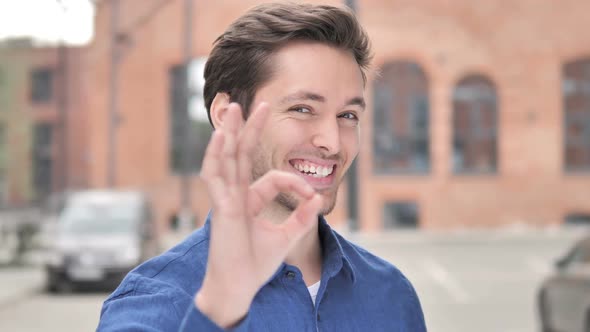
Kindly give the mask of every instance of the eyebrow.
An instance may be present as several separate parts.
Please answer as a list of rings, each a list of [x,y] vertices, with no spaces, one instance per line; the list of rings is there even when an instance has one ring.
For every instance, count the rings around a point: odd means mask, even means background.
[[[294,102],[310,100],[312,101],[325,102],[326,98],[323,96],[316,93],[311,92],[307,91],[299,91],[288,95],[284,97],[280,100],[280,103],[285,104]],[[359,96],[352,98],[345,103],[345,106],[353,105],[357,105],[361,107],[364,112],[366,105],[363,97],[357,97]]]

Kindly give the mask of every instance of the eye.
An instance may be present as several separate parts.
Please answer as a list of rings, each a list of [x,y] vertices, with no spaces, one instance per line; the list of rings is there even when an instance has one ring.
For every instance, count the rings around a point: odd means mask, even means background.
[[[346,112],[344,113],[339,115],[340,118],[345,118],[343,119],[358,121],[358,117],[355,113],[351,112]]]
[[[290,109],[292,111],[299,113],[311,113],[311,110],[309,108],[301,106],[297,106]]]

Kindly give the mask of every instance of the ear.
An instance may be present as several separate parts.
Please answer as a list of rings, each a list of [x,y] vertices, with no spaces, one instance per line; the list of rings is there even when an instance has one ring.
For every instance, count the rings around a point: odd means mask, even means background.
[[[214,128],[222,128],[224,119],[227,112],[228,107],[230,103],[230,98],[229,94],[221,92],[222,93],[217,93],[213,100],[210,108],[210,112],[211,120],[213,124]]]

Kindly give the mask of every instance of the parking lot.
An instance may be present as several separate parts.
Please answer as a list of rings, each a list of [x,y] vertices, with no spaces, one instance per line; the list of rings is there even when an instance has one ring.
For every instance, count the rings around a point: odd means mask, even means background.
[[[397,265],[412,281],[421,299],[429,331],[436,332],[525,332],[538,331],[535,297],[540,282],[552,269],[553,262],[578,238],[582,236],[583,230],[560,231],[556,230],[518,230],[487,232],[463,232],[439,234],[435,233],[395,232],[376,235],[350,235],[351,239]],[[101,304],[108,293],[94,291],[70,294],[50,295],[43,292],[43,272],[37,268],[0,267],[0,331],[81,331],[94,330],[98,321]]]

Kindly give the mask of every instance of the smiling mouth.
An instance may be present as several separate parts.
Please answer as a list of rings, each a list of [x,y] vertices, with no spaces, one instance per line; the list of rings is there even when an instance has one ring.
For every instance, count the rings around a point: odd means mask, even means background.
[[[336,169],[336,165],[324,166],[305,161],[302,160],[298,161],[292,161],[291,164],[294,168],[304,175],[311,176],[317,178],[325,178],[333,174],[335,169]]]

